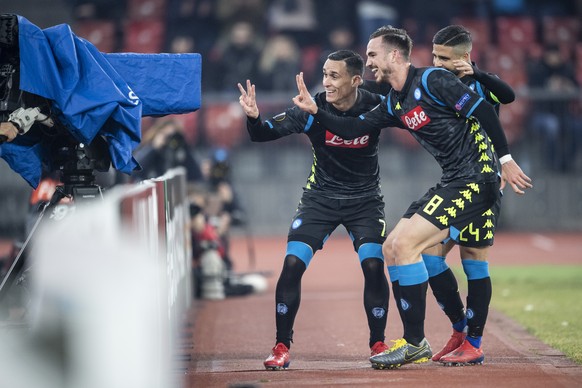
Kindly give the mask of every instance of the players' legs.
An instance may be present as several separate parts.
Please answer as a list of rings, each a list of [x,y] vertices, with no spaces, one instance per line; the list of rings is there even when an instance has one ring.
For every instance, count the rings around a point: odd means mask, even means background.
[[[276,330],[276,344],[283,343],[289,350],[292,339],[294,322],[299,308],[301,297],[301,283],[302,277],[316,251],[322,248],[325,241],[337,226],[334,204],[328,206],[331,202],[316,196],[303,194],[289,230],[287,248],[282,270],[277,283],[275,295]]]
[[[404,226],[409,220],[409,218],[402,218],[390,233],[386,239],[382,247],[384,258],[386,264],[394,298],[403,327],[405,323],[404,314],[401,303],[400,304],[401,299],[399,278],[398,269],[392,248],[394,237]]]
[[[299,308],[301,296],[301,279],[307,267],[306,262],[298,257],[293,254],[287,254],[284,261],[283,267],[276,286],[275,300],[276,304],[276,342],[284,344],[289,349],[292,341],[293,327],[296,315]]]
[[[439,243],[448,237],[448,229],[440,230],[430,222],[418,214],[414,214],[410,219],[404,222],[399,222],[399,227],[392,232],[394,233],[391,250],[387,247],[386,251],[394,256],[397,265],[400,296],[400,303],[403,311],[404,321],[404,338],[409,344],[418,345],[424,338],[424,324],[426,304],[426,293],[428,285],[428,273],[421,255],[422,251]]]
[[[384,270],[384,261],[377,257],[369,257],[360,262],[364,277],[364,293],[363,291],[364,306],[370,332],[369,345],[371,349],[377,341],[384,342],[389,297],[389,289]],[[378,252],[381,249],[378,243]]]
[[[465,313],[463,303],[458,290],[458,283],[452,271],[448,266],[445,260],[448,253],[455,245],[454,241],[449,239],[446,243],[441,243],[427,249],[422,252],[422,257],[428,272],[429,280],[429,284],[438,304],[445,313],[451,322],[455,331],[461,332],[465,329],[466,323]]]
[[[287,251],[282,270],[277,283],[275,299],[276,301],[276,343],[270,354],[264,362],[264,366],[269,370],[277,370],[289,368],[290,363],[290,356],[289,349],[292,341],[294,321],[299,308],[301,292],[301,279],[313,255],[313,252],[310,246],[301,242],[290,241],[287,247]]]
[[[369,346],[373,355],[388,349],[384,342],[389,298],[389,288],[384,269],[384,261],[382,251],[382,245],[386,236],[386,229],[384,209],[384,203],[381,196],[373,196],[364,200],[358,199],[344,200],[340,201],[342,205],[343,223],[353,241],[354,249],[357,253],[364,277],[364,288],[363,295],[364,307],[370,332]]]
[[[445,355],[458,348],[462,343],[466,336],[465,331],[467,322],[463,303],[458,288],[458,283],[452,271],[446,263],[445,258],[455,244],[454,241],[449,239],[446,243],[442,243],[423,251],[422,256],[426,266],[429,277],[429,284],[438,304],[450,320],[453,329],[452,334],[443,347],[437,353],[433,354],[432,361],[439,361]]]
[[[489,246],[484,247],[460,247],[460,252],[464,271],[467,276],[468,287],[467,304],[467,322],[468,326],[467,339],[475,348],[479,348],[481,344],[481,340],[488,314],[492,293],[491,279],[489,273],[488,260]]]

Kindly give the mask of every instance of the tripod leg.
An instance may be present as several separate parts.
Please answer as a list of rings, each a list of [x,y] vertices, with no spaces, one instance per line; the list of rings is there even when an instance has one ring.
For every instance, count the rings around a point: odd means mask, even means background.
[[[16,282],[24,271],[26,270],[25,266],[29,243],[42,219],[47,209],[52,207],[57,204],[60,200],[66,196],[66,195],[62,189],[58,186],[49,203],[45,203],[37,219],[19,252],[5,276],[0,285],[0,306],[2,306],[5,298],[9,293],[11,288]]]

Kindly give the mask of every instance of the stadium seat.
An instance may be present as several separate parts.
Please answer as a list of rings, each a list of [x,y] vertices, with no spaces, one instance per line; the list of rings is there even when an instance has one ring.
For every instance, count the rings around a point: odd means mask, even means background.
[[[525,119],[528,108],[528,101],[521,97],[519,101],[500,106],[500,113],[499,117],[509,144],[513,144],[521,139],[525,124]]]
[[[246,118],[238,102],[228,103],[218,103],[204,106],[199,112],[203,113],[203,119],[202,119],[204,135],[208,145],[218,148],[220,147],[229,149],[240,144],[246,135],[246,131],[245,122]]]
[[[166,14],[167,5],[165,0],[128,0],[127,5],[127,15],[130,20],[147,20],[164,18]]]
[[[165,23],[161,20],[141,20],[139,21],[128,21],[125,27],[123,51],[127,52],[148,53],[159,53],[163,47],[165,31]]]
[[[414,47],[411,53],[411,62],[414,66],[418,67],[433,66],[432,45],[419,45]]]
[[[498,17],[495,22],[497,33],[497,42],[499,46],[507,49],[526,46],[526,45],[536,43],[537,39],[536,23],[534,19],[529,17]]]
[[[117,47],[116,40],[116,28],[115,23],[111,20],[81,20],[75,24],[74,31],[76,35],[85,39],[92,43],[99,51],[107,53],[115,51]]]
[[[180,123],[182,125],[184,137],[186,138],[187,143],[192,146],[196,145],[199,139],[198,125],[198,121],[200,117],[200,112],[191,112],[186,114],[177,114],[168,116]]]
[[[316,84],[321,81],[321,69],[316,68],[319,65],[320,57],[322,54],[321,46],[317,45],[312,45],[301,48],[301,68],[305,76],[305,81],[308,85],[312,84]]]
[[[463,26],[471,32],[473,44],[475,50],[475,46],[479,47],[484,45],[486,46],[490,44],[492,40],[491,37],[491,26],[488,20],[484,18],[457,17],[452,19],[452,24],[457,24]]]
[[[526,47],[514,47],[492,46],[484,53],[485,61],[484,69],[489,72],[497,74],[502,79],[515,89],[527,85],[527,76],[525,67]]]
[[[581,29],[581,24],[579,18],[575,17],[564,17],[546,16],[542,18],[542,32],[543,30],[542,38],[545,43],[551,43],[564,44],[562,43],[573,44],[577,42]]]

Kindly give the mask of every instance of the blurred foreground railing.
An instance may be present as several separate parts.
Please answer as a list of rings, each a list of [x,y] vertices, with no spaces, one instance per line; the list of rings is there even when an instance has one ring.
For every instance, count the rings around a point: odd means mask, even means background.
[[[180,386],[173,363],[177,352],[179,333],[191,301],[190,235],[187,228],[185,175],[183,169],[169,171],[164,177],[136,185],[119,186],[108,192],[103,199],[77,205],[72,213],[59,222],[42,223],[34,237],[29,275],[32,293],[28,309],[28,329],[24,332],[7,332],[0,327],[3,346],[0,350],[0,363],[2,367],[2,386],[18,386],[120,388],[132,387],[161,388]]]

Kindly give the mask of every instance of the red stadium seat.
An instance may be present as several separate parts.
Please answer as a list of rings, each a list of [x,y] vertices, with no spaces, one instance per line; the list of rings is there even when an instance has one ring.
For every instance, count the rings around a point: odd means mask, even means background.
[[[486,46],[490,44],[492,40],[491,37],[491,26],[488,20],[483,18],[467,18],[460,17],[452,19],[452,24],[456,24],[461,25],[471,32],[472,39],[474,46],[480,47],[484,45]]]
[[[127,15],[130,20],[147,20],[164,18],[166,14],[167,5],[166,4],[166,0],[128,0],[127,9]]]
[[[317,45],[313,45],[311,46],[307,46],[301,49],[301,68],[304,74],[306,84],[317,84],[317,82],[321,80],[321,69],[317,68],[319,64],[320,57],[322,54],[321,46]]]
[[[581,28],[581,23],[578,17],[559,17],[545,16],[542,20],[542,29],[543,33],[542,38],[545,43],[553,43],[560,44],[567,43],[572,44],[577,43]]]
[[[496,19],[497,37],[498,45],[504,48],[513,48],[535,43],[537,42],[536,29],[536,24],[534,19],[529,17],[499,17]]]
[[[199,128],[198,121],[200,117],[200,113],[196,112],[193,112],[185,114],[179,114],[167,116],[175,120],[181,124],[183,128],[183,134],[186,139],[187,143],[192,146],[196,145],[199,139],[198,126]]]
[[[526,54],[524,50],[517,47],[509,48],[492,46],[485,53],[485,65],[482,67],[487,71],[496,74],[513,88],[518,88],[527,84],[527,79],[525,67],[525,58]]]
[[[518,102],[500,106],[500,120],[507,138],[509,144],[513,144],[517,141],[521,139],[524,129],[525,120],[528,109],[528,103],[521,97]]]
[[[199,112],[203,112],[203,131],[208,144],[214,147],[232,148],[240,144],[246,135],[246,126],[245,122],[246,118],[238,102],[231,103],[217,103],[203,107]]]
[[[432,45],[419,45],[414,47],[411,53],[411,62],[414,66],[418,67],[433,66]]]
[[[92,43],[99,51],[109,53],[116,50],[116,27],[114,22],[110,20],[83,20],[75,23],[74,31],[76,35],[85,39]]]
[[[161,20],[148,20],[146,21],[130,21],[125,25],[124,46],[124,52],[150,53],[159,53],[162,49],[164,41],[165,29],[165,23]]]

